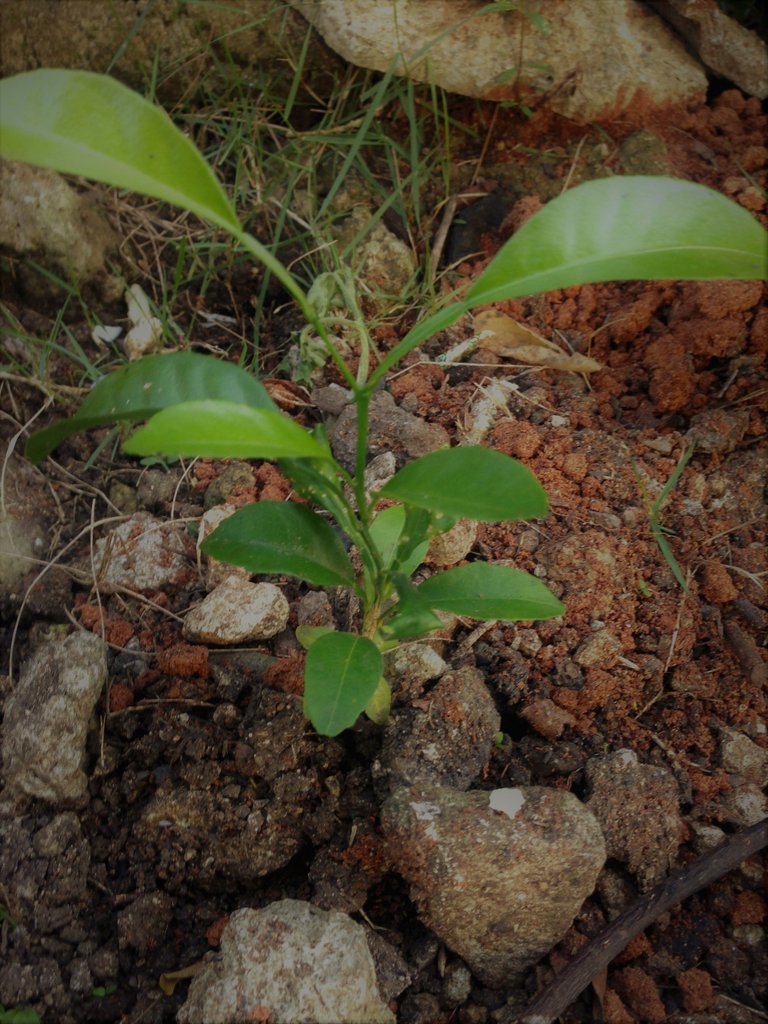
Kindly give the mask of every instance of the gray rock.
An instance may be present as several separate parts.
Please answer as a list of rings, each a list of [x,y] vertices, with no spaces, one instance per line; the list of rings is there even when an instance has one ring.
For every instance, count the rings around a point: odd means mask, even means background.
[[[768,785],[768,750],[760,747],[744,734],[727,728],[722,734],[720,743],[722,764],[725,770],[761,787]]]
[[[93,559],[93,571],[98,578],[100,590],[104,593],[113,593],[125,588],[146,593],[171,587],[187,587],[196,580],[192,541],[177,527],[145,512],[139,512],[95,543]]]
[[[605,669],[613,667],[616,663],[617,659],[622,653],[622,645],[616,636],[607,629],[601,629],[596,632],[583,644],[579,648],[574,656],[574,662],[583,667],[589,667],[598,666]]]
[[[447,671],[448,665],[430,643],[410,643],[396,648],[385,655],[385,676],[397,690],[403,689],[410,697],[420,694],[426,682],[439,677]]]
[[[91,714],[106,679],[106,645],[98,636],[79,631],[62,641],[49,641],[38,648],[25,666],[17,686],[6,702],[2,734],[2,757],[4,781],[12,793],[37,797],[58,806],[79,806],[86,796],[87,778],[84,771],[86,735]]]
[[[500,728],[500,718],[480,671],[469,666],[443,676],[420,707],[413,705],[394,711],[386,724],[380,756],[371,767],[378,792],[384,794],[397,787],[424,783],[466,790],[479,775],[490,754],[493,741]]]
[[[369,453],[374,456],[390,451],[415,458],[449,444],[449,436],[442,426],[427,423],[418,417],[398,407],[389,392],[376,392],[371,399],[369,414]],[[329,438],[336,458],[350,471],[354,470],[357,435],[357,414],[354,405],[347,405],[329,431]]]
[[[433,537],[424,560],[428,564],[440,566],[449,566],[454,565],[464,559],[472,548],[476,538],[478,523],[472,520],[461,519],[450,529]]]
[[[395,1017],[379,995],[373,958],[368,947],[365,929],[342,913],[320,910],[302,901],[286,899],[260,910],[242,909],[233,913],[222,935],[220,956],[210,962],[192,982],[187,1000],[177,1015],[178,1024],[238,1024],[244,1019],[255,1019],[256,1009],[278,1024],[394,1024]]]
[[[382,826],[394,866],[408,880],[421,920],[464,960],[483,983],[492,987],[509,987],[516,975],[543,955],[562,937],[593,887],[605,859],[605,846],[598,822],[574,795],[564,791],[535,787],[464,793],[434,785],[397,789],[382,807]]]
[[[121,950],[133,949],[141,953],[146,953],[159,947],[164,939],[173,916],[174,899],[168,894],[160,891],[156,891],[141,894],[130,904],[119,911],[117,917],[117,925],[118,945]]]
[[[582,0],[575,4],[562,4],[557,0],[538,0],[536,11],[550,26],[547,32],[532,27],[523,10],[497,11],[478,17],[478,9],[464,0],[444,0],[396,5],[379,3],[375,0],[290,0],[291,5],[303,13],[332,48],[356,65],[385,72],[395,59],[412,79],[432,82],[451,92],[485,99],[512,100],[545,94],[550,109],[581,122],[614,117],[640,102],[647,108],[703,99],[706,88],[705,72],[666,25],[634,0]],[[509,77],[510,54],[514,54],[518,73]],[[577,75],[578,88],[566,86]]]
[[[252,583],[234,576],[229,576],[196,607],[191,610],[185,618],[183,632],[186,639],[199,642],[218,644],[234,644],[269,638],[280,632],[286,627],[290,610],[288,603],[281,590],[271,583]]]
[[[210,592],[230,577],[237,577],[248,582],[253,574],[245,568],[220,561],[202,552],[201,545],[214,530],[225,520],[234,514],[237,510],[237,506],[227,503],[211,506],[204,513],[200,520],[197,538],[197,547],[198,559],[203,562],[205,569],[204,573],[206,589]]]
[[[86,297],[111,303],[121,295],[123,287],[119,277],[108,272],[107,262],[116,256],[120,240],[94,201],[93,194],[81,194],[55,171],[10,161],[0,163],[0,249],[17,257],[20,283],[26,299],[36,308],[60,304],[64,296],[63,290],[29,264],[30,258],[66,281],[74,281]]]
[[[630,872],[636,875],[641,890],[648,890],[666,874],[674,860],[683,834],[683,822],[680,816],[678,788],[673,776],[663,768],[639,763],[634,751],[623,749],[604,757],[591,758],[586,765],[586,775],[592,791],[586,805],[599,821],[605,837],[608,856],[626,864]]]
[[[723,820],[741,827],[748,827],[768,816],[768,798],[759,786],[752,783],[745,783],[721,795],[719,801],[722,810]]]

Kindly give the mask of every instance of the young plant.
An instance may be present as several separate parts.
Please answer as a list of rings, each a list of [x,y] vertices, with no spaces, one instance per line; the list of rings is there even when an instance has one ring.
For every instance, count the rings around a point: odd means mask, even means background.
[[[652,500],[636,466],[632,466],[649,519],[651,533],[661,553],[668,565],[675,579],[685,593],[690,593],[685,577],[667,540],[667,536],[671,531],[664,527],[661,520],[661,510],[668,496],[677,484],[683,471],[695,451],[695,445],[690,445],[683,451],[675,468],[667,480],[658,497]]]
[[[227,196],[202,156],[160,110],[111,78],[85,72],[39,70],[0,82],[0,154],[152,195],[189,210],[226,231],[269,269],[295,300],[352,393],[358,416],[355,468],[351,473],[334,458],[322,427],[307,431],[279,412],[258,380],[238,367],[190,352],[149,356],[99,381],[73,417],[32,435],[26,447],[29,458],[38,463],[72,432],[107,423],[149,421],[128,439],[124,450],[137,455],[228,457],[276,460],[306,504],[261,502],[241,510],[220,525],[202,545],[207,554],[261,573],[285,573],[317,586],[347,585],[358,595],[361,611],[360,631],[306,630],[305,711],[319,733],[334,735],[353,724],[363,710],[380,722],[388,713],[389,687],[383,676],[383,653],[402,641],[426,635],[440,626],[439,610],[481,619],[540,619],[562,614],[563,606],[540,581],[511,567],[475,562],[436,573],[417,586],[409,578],[424,557],[429,539],[463,517],[491,523],[542,516],[547,512],[546,495],[532,474],[515,460],[483,447],[458,447],[433,452],[403,467],[389,482],[370,495],[365,488],[369,403],[390,370],[422,341],[446,328],[472,307],[571,285],[604,280],[750,278],[766,277],[766,233],[746,211],[708,188],[668,178],[609,178],[580,185],[547,205],[511,237],[465,295],[417,323],[392,350],[376,360],[368,330],[355,302],[350,303],[360,345],[355,373],[335,345],[324,303],[313,303],[279,261],[241,226]],[[351,542],[359,557],[352,559],[328,515]],[[350,283],[342,274],[337,283],[342,292]]]

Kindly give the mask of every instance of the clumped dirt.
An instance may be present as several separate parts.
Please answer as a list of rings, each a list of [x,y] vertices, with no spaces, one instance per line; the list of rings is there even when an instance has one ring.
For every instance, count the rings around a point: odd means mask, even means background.
[[[515,365],[480,349],[459,366],[440,365],[438,355],[471,332],[467,323],[430,342],[387,386],[395,402],[458,439],[468,428],[487,383],[499,377],[516,385],[506,406],[498,408],[484,443],[526,462],[547,489],[552,514],[540,523],[481,526],[470,557],[504,560],[544,578],[567,607],[562,621],[512,625],[465,622],[441,651],[451,666],[478,665],[501,716],[504,737],[474,785],[481,788],[527,783],[564,788],[586,798],[585,762],[592,756],[626,748],[675,777],[686,826],[675,864],[689,863],[705,825],[732,831],[746,824],[735,799],[745,783],[722,765],[722,736],[732,729],[765,749],[767,578],[765,488],[768,408],[768,314],[762,285],[748,282],[594,284],[503,304],[497,309],[604,365],[591,378]],[[21,808],[3,841],[4,903],[12,919],[1,924],[5,996],[50,1021],[170,1022],[184,998],[186,981],[164,994],[159,976],[195,963],[216,946],[229,912],[290,896],[365,915],[412,965],[414,984],[399,1001],[399,1021],[484,1024],[513,993],[473,986],[457,1003],[444,980],[456,967],[418,923],[402,881],[389,871],[378,829],[378,801],[370,769],[381,748],[381,731],[367,722],[333,741],[316,737],[300,715],[301,656],[293,634],[297,622],[330,611],[300,605],[305,588],[279,579],[293,609],[288,631],[255,651],[221,652],[183,642],[179,618],[203,588],[97,598],[92,578],[53,571],[30,592],[17,625],[18,606],[3,609],[4,673],[14,638],[14,671],[50,626],[66,622],[103,634],[110,645],[110,681],[91,734],[86,808],[59,816],[38,802]],[[673,173],[720,189],[767,223],[765,121],[758,102],[731,89],[701,108],[670,112],[646,128],[646,147],[627,123],[587,131],[541,112],[528,121],[509,111],[455,102],[454,116],[490,135],[478,191],[500,191],[502,212],[445,280],[446,289],[471,281],[513,228],[568,181],[599,172]],[[655,1020],[744,1020],[766,1000],[763,859],[756,858],[648,928],[562,1019]],[[69,440],[45,471],[51,491],[49,558],[74,539],[61,565],[88,565],[90,519],[143,508],[163,516],[196,516],[224,495],[237,504],[260,497],[286,497],[286,483],[272,466],[230,468],[202,461],[189,471],[144,470],[103,456],[88,464],[99,436]],[[611,861],[597,890],[559,946],[527,975],[521,996],[531,996],[636,893],[634,878]],[[640,486],[656,497],[689,444],[696,448],[663,510],[663,524],[690,591],[684,594],[652,536]],[[317,418],[305,391],[285,383],[279,397],[306,424]],[[39,393],[17,380],[14,414],[21,424],[39,407]],[[407,325],[380,331],[379,344],[391,345]],[[39,331],[35,314],[18,307],[20,321]]]

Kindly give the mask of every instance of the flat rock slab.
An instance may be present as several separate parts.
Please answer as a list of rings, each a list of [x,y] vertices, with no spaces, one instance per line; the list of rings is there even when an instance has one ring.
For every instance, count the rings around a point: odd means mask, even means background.
[[[462,793],[441,786],[398,788],[382,807],[382,823],[393,865],[408,881],[422,921],[463,958],[483,984],[493,987],[509,987],[519,973],[546,953],[565,933],[594,885],[605,860],[605,845],[598,821],[575,796],[565,791],[533,787]]]
[[[395,1018],[379,994],[374,963],[363,927],[342,913],[322,910],[298,900],[286,899],[260,910],[242,909],[233,913],[221,936],[221,956],[210,962],[192,982],[188,998],[177,1016],[178,1024],[240,1024],[244,1019],[313,1024],[394,1024]]]
[[[12,793],[40,798],[56,806],[78,806],[86,800],[87,778],[84,771],[86,738],[90,717],[106,679],[106,643],[94,634],[79,631],[61,640],[51,640],[40,646],[26,664],[16,687],[6,703],[1,738],[3,780]]]

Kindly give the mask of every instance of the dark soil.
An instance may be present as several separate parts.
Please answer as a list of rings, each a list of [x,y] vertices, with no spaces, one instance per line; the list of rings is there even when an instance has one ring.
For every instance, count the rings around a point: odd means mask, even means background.
[[[675,865],[688,863],[697,853],[695,826],[744,827],[732,797],[742,784],[722,767],[721,736],[730,728],[766,748],[766,624],[768,620],[765,485],[768,408],[768,313],[761,284],[750,282],[596,284],[502,304],[499,310],[604,364],[591,378],[521,366],[479,350],[463,366],[440,366],[435,357],[468,333],[436,338],[388,387],[395,400],[455,437],[471,426],[473,404],[489,379],[502,378],[519,386],[483,442],[521,460],[535,472],[549,495],[552,513],[544,523],[482,526],[471,557],[505,560],[545,578],[567,607],[562,622],[461,625],[443,656],[456,667],[474,662],[482,671],[502,718],[504,737],[474,787],[533,783],[586,793],[584,765],[591,756],[630,747],[642,761],[667,768],[677,781],[685,826]],[[410,963],[415,980],[398,1001],[399,1021],[483,1023],[515,993],[474,986],[457,1004],[446,981],[455,960],[420,925],[404,884],[389,868],[378,828],[378,800],[369,769],[381,746],[381,729],[364,722],[334,741],[316,737],[300,713],[301,656],[292,631],[303,587],[281,580],[293,609],[290,629],[256,653],[211,651],[182,644],[179,618],[203,590],[103,597],[65,567],[88,563],[89,522],[135,505],[165,516],[199,516],[225,466],[201,461],[188,472],[142,469],[106,451],[89,463],[102,434],[72,438],[43,469],[49,486],[49,559],[79,535],[73,547],[18,606],[3,609],[4,674],[15,629],[13,675],[39,638],[57,623],[102,632],[110,645],[110,681],[91,734],[89,799],[49,858],[39,836],[55,814],[41,802],[22,807],[4,839],[6,919],[0,937],[3,961],[18,981],[13,1000],[34,1007],[44,1021],[172,1022],[188,983],[163,993],[160,976],[194,964],[216,945],[229,913],[243,906],[261,907],[286,895],[365,915]],[[541,112],[528,121],[513,112],[454,101],[453,116],[478,128],[478,149],[492,126],[483,169],[472,188],[496,195],[499,205],[473,238],[452,236],[450,258],[462,260],[445,280],[446,287],[469,282],[524,216],[571,181],[601,173],[669,173],[716,187],[767,223],[766,120],[757,101],[728,90],[699,109],[667,112],[640,134],[627,123],[586,130]],[[731,1020],[766,1003],[764,857],[757,857],[657,921],[630,945],[562,1020]],[[527,975],[522,996],[531,997],[590,938],[636,893],[634,877],[610,861],[603,881],[559,946]],[[652,537],[637,479],[656,496],[691,441],[697,448],[663,510],[670,545],[690,587],[685,595]],[[238,501],[286,495],[285,482],[272,467],[255,467],[231,494]],[[247,318],[252,283],[222,282],[220,310]],[[12,414],[20,425],[39,409],[40,392],[16,380]],[[601,629],[614,637],[613,656],[594,665],[578,652]],[[279,395],[306,424],[317,418],[305,391],[287,383]],[[271,823],[256,843],[243,839],[242,820],[265,813]],[[14,312],[33,334],[49,329],[34,312],[17,305]],[[390,346],[406,323],[380,331],[379,345]],[[213,347],[238,355],[238,344],[220,335]],[[567,713],[565,727],[551,727],[551,706]],[[271,373],[283,354],[267,347],[264,357]],[[87,326],[73,324],[73,334],[89,346]],[[2,419],[5,442],[19,429]],[[184,816],[186,827],[157,825]]]

